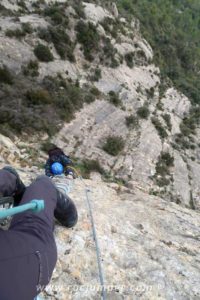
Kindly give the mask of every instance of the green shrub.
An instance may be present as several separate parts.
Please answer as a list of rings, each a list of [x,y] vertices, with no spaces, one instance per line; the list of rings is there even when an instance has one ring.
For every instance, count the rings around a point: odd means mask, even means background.
[[[170,167],[174,166],[174,159],[170,154],[169,152],[162,152],[160,156],[160,161],[168,167]]]
[[[29,34],[33,33],[33,28],[32,28],[30,23],[22,23],[21,27],[22,25],[22,30],[24,34]]]
[[[90,93],[97,97],[98,97],[102,94],[101,93],[98,88],[97,89],[94,85],[90,90]]]
[[[73,55],[74,46],[69,37],[63,28],[59,26],[55,27],[55,28],[51,26],[47,28],[49,29],[44,28],[40,28],[39,31],[39,37],[49,43],[52,42],[57,52],[63,60],[68,58],[71,62],[73,62],[75,61],[74,53]]]
[[[13,113],[10,109],[3,106],[3,108],[1,105],[0,110],[0,117],[1,115],[0,120],[0,124],[8,123],[13,117]]]
[[[101,166],[98,160],[95,160],[85,159],[80,162],[76,163],[76,166],[79,171],[81,174],[83,178],[90,178],[90,173],[96,171],[94,172],[99,172],[100,174],[104,174],[105,172],[103,168]]]
[[[165,129],[162,124],[157,117],[152,117],[151,120],[153,124],[158,132],[159,136],[163,139],[167,137],[168,135]]]
[[[97,67],[96,67],[94,71],[93,75],[90,76],[90,80],[93,81],[99,81],[99,78],[100,80],[102,76],[101,73],[101,69]]]
[[[155,91],[154,87],[149,88],[151,89],[146,89],[147,97],[149,98],[153,98],[154,96]]]
[[[134,56],[134,52],[129,52],[125,54],[124,57],[128,67],[131,68],[135,67],[134,66],[134,60],[133,62]]]
[[[64,4],[61,4],[55,3],[47,7],[46,8],[44,11],[44,15],[50,17],[53,24],[56,25],[60,25],[62,24],[66,26],[69,22],[69,20],[65,13],[65,9]]]
[[[118,105],[119,107],[122,103],[120,99],[118,94],[113,91],[110,91],[109,94],[109,102],[110,102],[117,107]]]
[[[163,106],[164,107],[163,103],[159,100],[156,105],[156,108],[159,110],[163,111],[164,110]]]
[[[26,5],[24,0],[18,0],[17,2],[17,6],[18,5],[22,8],[26,10],[26,8],[27,10]]]
[[[13,16],[14,14],[14,12],[12,10],[8,9],[4,6],[1,4],[0,5],[0,14],[3,16]]]
[[[117,68],[120,64],[118,60],[113,57],[111,59],[110,67],[113,68]]]
[[[4,67],[0,67],[0,83],[5,83],[10,85],[13,84],[13,77],[9,70],[6,66],[2,66]]]
[[[76,26],[75,28],[77,32],[77,40],[81,45],[82,43],[84,55],[87,60],[91,61],[94,59],[93,54],[94,52],[99,51],[99,45],[100,37],[94,24],[90,22],[86,23],[82,21],[79,21]]]
[[[114,59],[116,52],[117,54],[117,49],[115,49],[115,48],[112,44],[109,38],[104,38],[103,41],[104,43],[103,50],[105,58],[106,59]]]
[[[158,159],[158,161],[156,165],[156,172],[154,176],[154,177],[156,180],[157,185],[162,187],[170,184],[170,178],[172,178],[170,174],[170,168],[174,166],[174,158],[167,152],[161,152],[161,154]]]
[[[13,29],[7,29],[5,33],[5,35],[11,38],[15,37],[19,39],[23,38],[26,34],[25,32],[18,28],[16,29],[11,30]]]
[[[154,50],[154,62],[160,67],[161,73],[165,78],[170,78],[173,82],[173,84],[191,99],[193,103],[200,103],[200,82],[199,77],[200,59],[199,48],[200,50],[199,28],[197,24],[199,23],[200,5],[199,0],[187,1],[173,1],[169,0],[163,1],[156,1],[142,0],[138,1],[126,0],[118,0],[117,2],[119,11],[131,19],[133,15],[140,20],[141,30],[144,37],[150,44]],[[188,41],[190,41],[190,45],[188,46]]]
[[[137,127],[138,123],[138,119],[137,116],[133,115],[129,115],[131,116],[126,117],[126,124],[128,128],[133,128]]]
[[[108,136],[106,139],[106,141],[103,146],[103,150],[109,154],[113,156],[115,156],[119,154],[124,148],[125,144],[125,142],[122,137],[118,136]]]
[[[39,90],[33,90],[27,91],[26,96],[27,99],[29,104],[35,105],[44,104],[48,104],[52,102],[52,99],[48,91],[43,89]]]
[[[95,96],[93,94],[89,93],[90,94],[86,94],[84,98],[84,102],[89,103],[91,103],[95,101]]]
[[[44,40],[48,43],[52,42],[52,39],[51,34],[49,28],[50,28],[52,27],[45,28],[47,27],[43,28],[45,27],[39,27],[38,30],[38,35],[40,39]]]
[[[23,69],[23,74],[26,76],[30,76],[35,77],[39,75],[39,70],[38,72],[39,66],[38,61],[36,61],[30,60],[28,64]]]
[[[150,113],[149,109],[148,109],[147,105],[143,105],[142,107],[138,108],[137,113],[137,114],[140,118],[147,119]]]
[[[200,109],[199,107],[195,107],[191,109],[189,115],[183,119],[180,125],[180,130],[183,135],[188,137],[193,134],[194,136],[196,132],[196,127],[198,123],[199,125],[200,115]]]
[[[101,23],[100,23],[104,29],[107,34],[110,33],[111,33],[112,29],[113,19],[109,17],[105,17]]]
[[[53,61],[53,56],[48,47],[42,44],[38,44],[34,49],[34,53],[39,60],[43,62],[46,62]]]
[[[84,7],[82,3],[82,2],[75,0],[77,1],[73,1],[73,7],[76,13],[79,18],[85,19],[86,15],[85,17]]]
[[[169,131],[171,131],[172,127],[171,121],[171,117],[170,114],[163,114],[162,116],[165,121]]]

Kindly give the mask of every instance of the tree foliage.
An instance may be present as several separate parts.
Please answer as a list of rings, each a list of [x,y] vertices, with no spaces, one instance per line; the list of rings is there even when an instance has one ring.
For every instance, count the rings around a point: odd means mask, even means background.
[[[154,49],[155,57],[155,61],[160,67],[162,74],[170,78],[176,86],[190,98],[193,103],[200,103],[200,80],[199,76],[200,64],[200,0],[156,0],[152,1],[146,0],[117,0],[117,3],[120,10],[129,17],[135,16],[140,20],[142,32],[144,36]]]

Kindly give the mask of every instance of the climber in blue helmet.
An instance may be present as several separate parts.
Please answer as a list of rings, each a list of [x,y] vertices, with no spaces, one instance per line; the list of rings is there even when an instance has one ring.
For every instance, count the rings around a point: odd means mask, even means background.
[[[63,172],[67,177],[67,175],[71,175],[74,177],[72,178],[76,178],[75,174],[72,168],[70,167],[73,165],[72,161],[69,156],[66,155],[60,148],[56,146],[52,146],[50,150],[48,152],[49,157],[48,158],[45,165],[45,173],[48,177],[52,177],[56,175],[61,175]],[[62,173],[61,171],[62,169]]]
[[[63,174],[64,170],[64,168],[62,164],[58,162],[56,162],[52,164],[51,167],[51,172],[55,175],[59,175]]]
[[[43,211],[36,213],[29,210],[14,216],[11,221],[8,230],[0,229],[0,300],[33,300],[37,295],[41,293],[46,286],[50,281],[57,259],[57,248],[53,233],[54,227],[54,215],[60,224],[68,228],[73,227],[78,220],[78,216],[75,204],[68,196],[60,192],[53,183],[51,179],[44,175],[39,177],[27,187],[24,185],[15,169],[8,167],[4,167],[0,172],[0,193],[1,197],[13,197],[15,206],[26,204],[35,199],[43,199],[45,207]]]

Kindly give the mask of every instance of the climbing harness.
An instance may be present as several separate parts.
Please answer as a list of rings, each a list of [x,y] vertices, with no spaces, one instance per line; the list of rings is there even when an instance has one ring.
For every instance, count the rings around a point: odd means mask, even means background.
[[[80,179],[83,183],[85,187],[85,191],[87,204],[90,218],[91,223],[92,227],[93,238],[95,243],[97,260],[98,266],[99,276],[101,287],[101,291],[102,299],[105,300],[106,300],[106,293],[104,281],[103,270],[102,265],[102,261],[100,249],[96,231],[92,209],[91,203],[90,199],[89,194],[91,191],[87,186],[81,176],[79,176]]]

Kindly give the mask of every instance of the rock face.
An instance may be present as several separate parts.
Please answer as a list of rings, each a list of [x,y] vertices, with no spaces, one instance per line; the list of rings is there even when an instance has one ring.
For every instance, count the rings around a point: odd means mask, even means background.
[[[200,292],[198,281],[200,277],[200,266],[198,249],[199,241],[199,213],[181,207],[176,204],[170,204],[160,198],[148,195],[136,189],[127,194],[118,192],[113,188],[102,182],[86,181],[91,190],[89,196],[92,204],[102,257],[106,286],[108,290],[108,299],[188,299],[198,299]],[[57,227],[56,231],[59,254],[59,260],[51,284],[47,289],[48,299],[97,299],[100,295],[98,288],[99,284],[94,245],[91,234],[91,227],[87,217],[87,210],[85,204],[84,187],[81,182],[77,182],[71,195],[78,206],[80,218],[77,227],[70,231]],[[59,295],[55,295],[56,287],[61,287]]]
[[[56,76],[60,74],[64,80],[68,79],[95,90],[96,100],[89,104],[85,104],[70,123],[66,123],[52,140],[66,152],[76,157],[97,160],[106,172],[125,182],[126,186],[102,182],[99,175],[93,175],[93,180],[85,181],[91,188],[91,198],[101,251],[108,295],[108,299],[181,299],[200,299],[199,279],[200,275],[199,241],[200,237],[199,225],[200,195],[199,181],[200,175],[200,162],[199,129],[188,135],[183,123],[190,117],[191,105],[189,99],[169,85],[165,86],[160,77],[160,71],[153,63],[153,49],[141,36],[138,20],[133,20],[129,25],[127,20],[119,16],[116,5],[112,3],[107,9],[93,3],[82,2],[85,15],[84,22],[92,22],[103,39],[109,41],[107,45],[115,54],[114,66],[107,63],[101,64],[97,56],[92,63],[86,60],[81,46],[77,43],[74,50],[76,62],[61,60],[53,44],[48,44],[54,56],[54,61],[38,63],[38,84],[46,76]],[[75,229],[69,230],[57,226],[55,230],[58,248],[59,258],[51,283],[47,288],[43,296],[46,300],[89,299],[99,299],[100,295],[95,251],[88,214],[84,201],[85,195],[83,183],[77,180],[71,195],[79,208],[79,223]],[[33,51],[35,45],[41,42],[36,32],[39,27],[46,28],[50,25],[50,21],[39,14],[30,1],[24,0],[27,8],[21,17],[2,16],[0,22],[0,64],[7,66],[17,74],[21,72],[22,67],[36,58]],[[46,158],[38,143],[39,137],[24,137],[24,141],[14,138],[9,139],[0,135],[0,165],[14,164],[18,169],[23,179],[28,183],[42,171],[37,166],[42,164]],[[114,157],[103,150],[104,141],[109,136],[122,137],[125,142],[124,149]],[[6,31],[18,29],[27,21],[34,30],[32,35],[19,39],[6,37]],[[74,8],[69,5],[66,9],[68,13],[70,26],[66,31],[73,42],[77,39],[73,25],[77,23],[77,16]],[[3,0],[0,4],[13,12],[21,11],[20,1]],[[104,22],[111,22],[111,30],[117,21],[117,31],[113,34],[106,29]],[[91,77],[96,69],[100,69],[100,77],[92,81]],[[118,98],[118,105],[114,105],[110,99],[113,94]],[[54,0],[44,3],[63,2]]]
[[[100,299],[100,289],[95,249],[86,201],[86,189],[89,189],[88,196],[91,203],[101,253],[107,299],[173,299],[200,299],[200,288],[198,283],[200,279],[200,259],[199,255],[200,231],[200,220],[198,212],[181,207],[177,204],[168,202],[158,197],[150,196],[135,186],[134,190],[122,187],[117,184],[102,182],[99,176],[93,176],[93,180],[76,180],[70,193],[70,197],[75,201],[79,214],[79,221],[75,229],[65,229],[56,224],[55,231],[56,240],[58,251],[58,261],[51,281],[42,295],[42,299],[51,300],[88,299]],[[22,179],[28,184],[41,172],[37,169],[31,171],[27,169],[17,169]]]
[[[82,6],[86,17],[85,22],[92,22],[96,27],[98,32],[104,39],[108,39],[111,47],[116,50],[115,59],[117,63],[112,69],[109,64],[101,64],[97,57],[90,64],[84,57],[82,46],[77,43],[74,52],[76,63],[65,60],[61,60],[52,43],[49,45],[55,59],[50,62],[39,62],[38,77],[38,83],[46,76],[55,76],[59,73],[65,79],[74,81],[78,80],[81,86],[93,84],[101,93],[93,103],[85,105],[83,109],[76,114],[75,118],[71,123],[65,124],[61,130],[53,139],[58,145],[64,147],[66,151],[78,157],[98,160],[105,170],[115,176],[126,181],[131,186],[133,181],[153,193],[161,194],[167,199],[180,202],[184,206],[199,209],[199,185],[198,180],[200,173],[199,165],[200,161],[199,138],[200,134],[199,129],[189,137],[184,138],[184,131],[183,121],[190,113],[191,105],[189,99],[171,86],[163,87],[160,77],[160,71],[153,63],[153,50],[140,34],[138,21],[134,19],[130,25],[125,18],[120,18],[115,4],[110,4],[107,9],[93,3],[82,2]],[[18,19],[8,16],[2,16],[0,23],[1,28],[0,35],[0,54],[1,62],[18,74],[24,65],[35,58],[33,51],[34,46],[41,41],[35,32],[40,28],[46,29],[50,24],[49,19],[42,16],[29,1],[25,1],[27,9]],[[111,156],[102,149],[102,145],[108,136],[122,136],[126,142],[124,150],[116,156]],[[163,152],[169,153],[174,159],[174,164],[170,169],[170,180],[157,172],[159,159]],[[28,22],[34,30],[32,34],[19,40],[6,36],[6,31],[18,29]],[[75,9],[67,5],[66,12],[70,19],[70,26],[66,30],[72,41],[76,41],[76,33],[73,26],[77,22]],[[17,1],[9,1],[3,0],[2,5],[14,12],[22,9]],[[108,101],[110,92],[115,93],[121,104],[117,107]],[[91,83],[90,78],[97,66],[100,70],[100,77]],[[144,107],[149,111],[146,119],[137,114],[139,108]],[[102,23],[111,22],[111,28],[117,30],[113,36]],[[138,119],[135,125],[127,126],[127,118],[132,116]],[[163,183],[159,186],[154,178],[158,178]],[[118,28],[114,28],[113,22],[117,22]],[[120,31],[120,27],[124,29]]]

